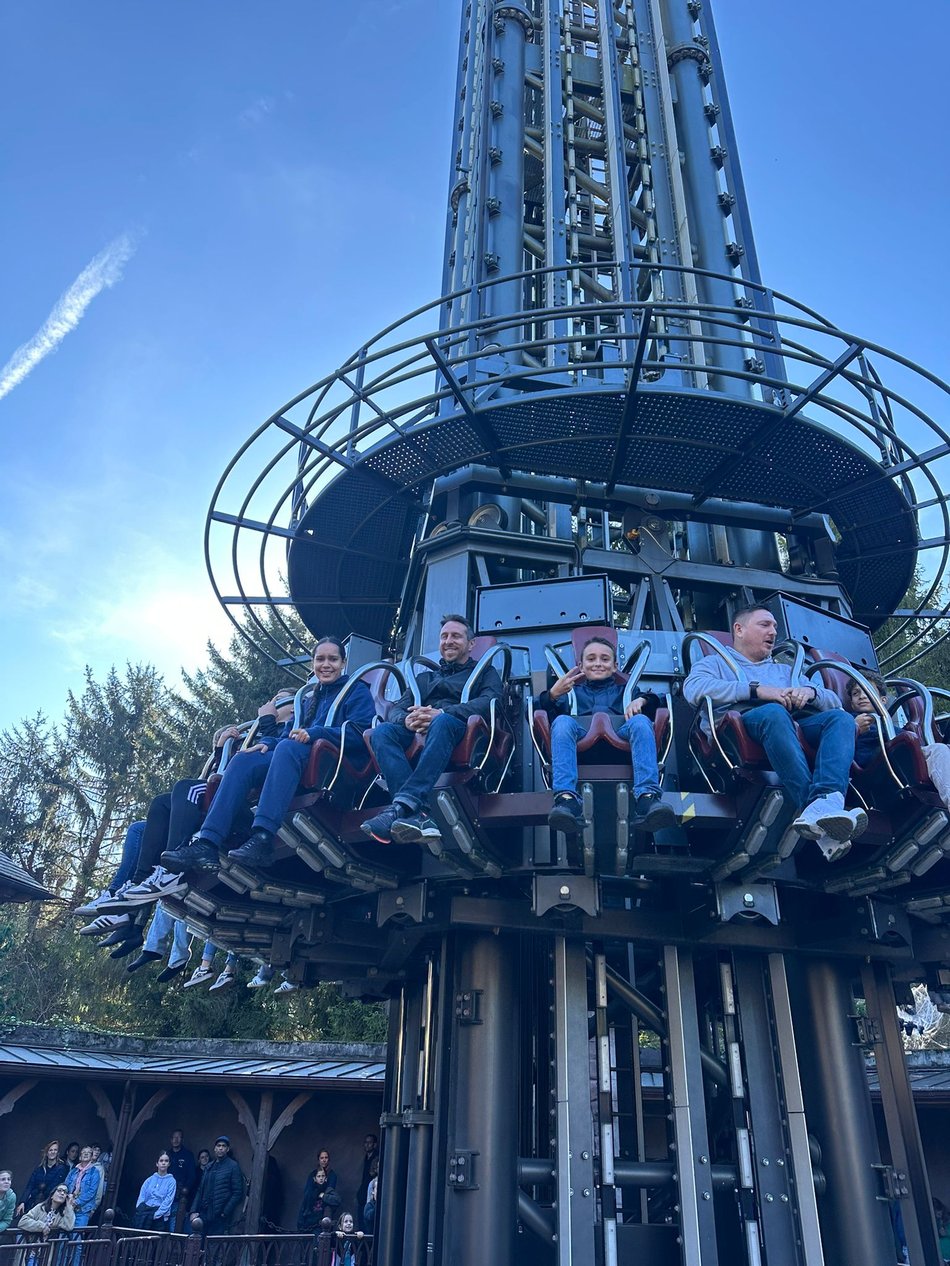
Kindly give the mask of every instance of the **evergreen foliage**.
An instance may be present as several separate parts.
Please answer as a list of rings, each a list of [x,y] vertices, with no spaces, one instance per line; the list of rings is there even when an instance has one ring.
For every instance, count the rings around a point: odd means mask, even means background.
[[[236,633],[225,654],[209,643],[207,667],[184,679],[184,690],[172,692],[152,667],[127,665],[123,674],[113,669],[99,682],[87,668],[83,692],[69,694],[63,722],[56,726],[40,713],[0,734],[0,848],[59,896],[59,903],[0,907],[0,1022],[62,1023],[145,1036],[264,1038],[281,1040],[380,1041],[386,1036],[384,1009],[343,999],[337,986],[326,982],[277,1001],[266,989],[250,995],[240,983],[221,993],[158,986],[149,971],[132,974],[76,933],[71,911],[106,884],[116,868],[127,826],[144,816],[151,799],[181,778],[201,771],[217,727],[255,717],[258,706],[281,687],[305,681],[306,665],[279,668]],[[272,619],[268,632],[288,643],[281,626]],[[293,630],[303,639],[310,638],[301,624]],[[193,948],[192,962],[197,963],[201,944]]]

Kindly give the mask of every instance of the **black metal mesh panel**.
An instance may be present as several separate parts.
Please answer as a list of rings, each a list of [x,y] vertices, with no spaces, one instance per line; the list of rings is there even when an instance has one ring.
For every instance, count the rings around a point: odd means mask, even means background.
[[[913,573],[917,523],[898,485],[882,477],[873,459],[837,436],[799,415],[759,448],[751,439],[778,415],[775,410],[756,402],[643,389],[618,472],[618,482],[693,494],[723,461],[749,454],[706,491],[713,497],[798,509],[823,498],[841,536],[840,570],[858,611],[885,613],[898,604]],[[435,475],[486,458],[485,443],[463,415],[431,420],[406,437],[395,437],[376,448],[355,468],[340,475],[316,497],[299,530],[309,536],[292,544],[289,562],[290,589],[305,622],[314,631],[356,631],[385,640],[392,626],[420,506],[399,493],[399,486],[415,488]],[[480,412],[507,461],[517,470],[603,482],[611,475],[624,402],[621,391],[546,393],[496,403]],[[878,545],[894,549],[886,557],[861,559],[861,553]],[[853,487],[873,476],[876,480],[863,490]],[[335,542],[339,549],[321,548],[323,542]]]

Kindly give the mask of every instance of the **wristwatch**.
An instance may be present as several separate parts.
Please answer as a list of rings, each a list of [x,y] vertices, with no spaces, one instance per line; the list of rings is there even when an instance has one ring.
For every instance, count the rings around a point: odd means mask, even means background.
[[[749,694],[750,700],[754,701],[758,700],[758,695],[759,681],[751,681],[749,684]]]

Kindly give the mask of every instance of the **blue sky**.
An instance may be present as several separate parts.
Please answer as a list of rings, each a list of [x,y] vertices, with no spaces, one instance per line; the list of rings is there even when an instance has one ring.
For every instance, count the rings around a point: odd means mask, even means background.
[[[5,134],[0,172],[0,365],[33,337],[71,286],[59,318],[75,328],[0,397],[0,575],[0,727],[40,707],[56,719],[88,662],[99,675],[113,662],[154,661],[174,684],[179,667],[200,665],[207,635],[223,643],[228,627],[211,596],[201,555],[204,515],[218,476],[243,439],[281,403],[328,371],[378,327],[436,296],[440,278],[459,8],[455,0],[280,0],[168,0],[160,5],[114,0],[11,0],[4,6],[0,82]],[[894,5],[719,0],[715,11],[765,280],[856,330],[950,376],[942,298],[947,290],[947,170],[943,5],[924,0]]]

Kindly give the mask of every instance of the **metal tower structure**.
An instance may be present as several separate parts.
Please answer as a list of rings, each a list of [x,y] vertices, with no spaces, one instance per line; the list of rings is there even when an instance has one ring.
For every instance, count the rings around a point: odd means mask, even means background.
[[[950,819],[896,753],[865,838],[833,869],[798,845],[777,780],[726,751],[703,758],[679,690],[690,661],[749,599],[772,606],[799,670],[831,651],[845,673],[879,666],[894,677],[922,653],[904,620],[931,606],[949,556],[947,387],[921,368],[767,287],[759,271],[710,4],[688,0],[463,0],[441,297],[392,325],[270,418],[243,446],[216,489],[205,538],[213,582],[227,610],[248,612],[262,649],[290,664],[295,632],[281,614],[291,605],[312,634],[350,634],[353,664],[394,656],[412,680],[412,657],[432,652],[442,611],[466,611],[507,668],[508,747],[454,771],[436,795],[443,842],[424,852],[367,845],[358,825],[368,811],[314,787],[298,800],[280,835],[280,862],[266,875],[228,864],[174,906],[228,948],[269,958],[303,983],[342,978],[357,995],[392,999],[378,1263],[498,1262],[883,1266],[895,1260],[888,1208],[900,1207],[914,1264],[938,1262],[929,1192],[894,1013],[894,982],[950,980]],[[576,853],[546,828],[545,764],[524,709],[576,628],[613,625],[632,673],[666,698],[664,789],[682,824],[652,841],[629,831],[630,766],[582,769],[588,828]],[[874,1131],[864,1053],[875,1052],[883,1102],[884,1146]],[[902,677],[903,709],[932,724],[933,693]],[[915,609],[900,606],[919,565],[928,580]]]

